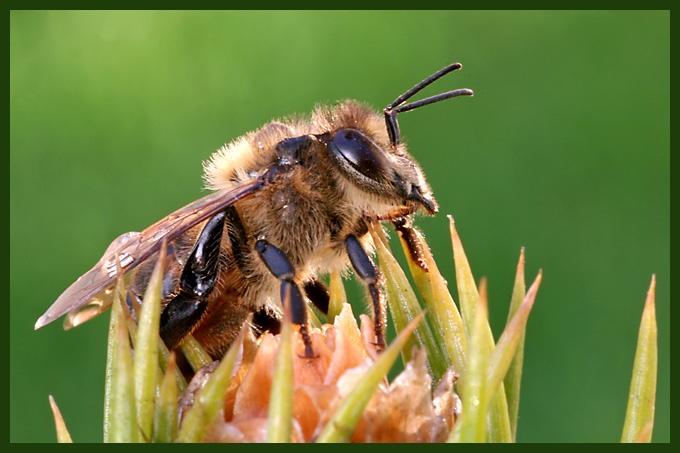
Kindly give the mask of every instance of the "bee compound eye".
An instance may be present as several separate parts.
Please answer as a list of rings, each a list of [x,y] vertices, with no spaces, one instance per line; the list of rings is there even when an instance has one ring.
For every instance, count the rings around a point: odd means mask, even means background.
[[[341,165],[349,164],[354,170],[373,180],[381,179],[384,172],[384,167],[379,151],[374,144],[358,131],[350,129],[340,129],[334,133],[328,144],[329,149],[336,159],[340,160]]]

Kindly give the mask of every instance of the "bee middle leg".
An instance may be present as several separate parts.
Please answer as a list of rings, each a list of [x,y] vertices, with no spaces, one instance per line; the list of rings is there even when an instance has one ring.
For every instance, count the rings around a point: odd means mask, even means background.
[[[314,358],[311,342],[307,328],[307,308],[302,293],[294,280],[295,271],[292,264],[281,250],[276,247],[265,240],[261,239],[256,242],[255,248],[262,260],[269,270],[281,283],[280,294],[282,303],[287,304],[290,308],[293,323],[300,326],[300,331],[305,347],[305,358]]]
[[[363,248],[355,235],[350,235],[345,238],[345,246],[351,263],[357,275],[366,285],[372,300],[374,311],[374,317],[376,340],[376,346],[379,351],[383,351],[386,345],[385,336],[386,310],[384,297],[379,288],[379,271]]]

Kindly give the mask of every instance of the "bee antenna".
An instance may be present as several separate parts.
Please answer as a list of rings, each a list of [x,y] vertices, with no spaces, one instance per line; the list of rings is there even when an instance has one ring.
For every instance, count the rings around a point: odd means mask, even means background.
[[[458,63],[454,63],[445,67],[419,83],[403,94],[396,99],[384,109],[386,124],[392,147],[395,148],[400,142],[400,131],[397,119],[399,113],[408,111],[451,98],[461,96],[471,96],[474,94],[472,90],[464,88],[446,92],[417,101],[408,104],[404,104],[407,100],[431,84],[449,73],[462,68],[462,64]]]

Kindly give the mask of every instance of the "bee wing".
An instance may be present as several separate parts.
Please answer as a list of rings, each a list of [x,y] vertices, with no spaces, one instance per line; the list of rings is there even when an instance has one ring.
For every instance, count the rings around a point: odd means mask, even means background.
[[[64,291],[54,303],[37,321],[35,325],[36,330],[52,322],[68,312],[70,312],[65,324],[65,328],[73,327],[88,320],[107,309],[111,304],[113,291],[110,287],[117,279],[116,255],[118,256],[122,270],[126,273],[134,269],[161,248],[163,238],[170,242],[197,224],[243,199],[257,192],[263,185],[262,179],[254,179],[228,191],[215,192],[191,203],[160,220],[140,233],[136,232],[125,233],[113,241],[97,264]]]

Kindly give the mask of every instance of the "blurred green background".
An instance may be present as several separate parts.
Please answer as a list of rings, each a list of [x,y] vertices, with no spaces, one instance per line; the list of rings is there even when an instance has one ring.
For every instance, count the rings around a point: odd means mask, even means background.
[[[520,442],[618,442],[621,434],[640,317],[652,274],[657,274],[657,314],[659,326],[659,370],[654,440],[670,442],[670,194],[670,12],[359,12],[10,12],[10,421],[11,442],[50,442],[56,439],[47,395],[55,395],[75,442],[101,441],[107,315],[64,333],[59,321],[35,333],[33,323],[67,286],[97,261],[111,240],[123,232],[142,229],[168,213],[202,195],[201,162],[223,144],[278,117],[310,111],[316,103],[354,97],[380,109],[412,85],[450,62],[461,61],[465,69],[445,78],[424,95],[465,86],[475,90],[475,98],[461,98],[402,115],[400,123],[413,155],[420,161],[442,209],[438,216],[418,219],[448,280],[454,282],[446,213],[454,216],[476,279],[488,277],[492,324],[497,335],[504,323],[520,247],[526,247],[528,282],[543,268],[544,278],[528,328],[518,436]]]

